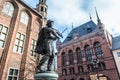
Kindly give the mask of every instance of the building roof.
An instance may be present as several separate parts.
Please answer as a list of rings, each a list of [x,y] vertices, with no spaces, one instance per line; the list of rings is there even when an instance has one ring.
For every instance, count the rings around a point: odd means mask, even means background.
[[[97,25],[91,20],[88,22],[86,22],[86,23],[79,26],[71,30],[71,31],[63,42],[64,43],[73,39],[73,35],[76,34],[80,35],[78,36],[83,36],[92,32],[96,29]]]
[[[117,37],[113,37],[112,48],[112,50],[115,50],[120,49],[120,36],[115,36]]]

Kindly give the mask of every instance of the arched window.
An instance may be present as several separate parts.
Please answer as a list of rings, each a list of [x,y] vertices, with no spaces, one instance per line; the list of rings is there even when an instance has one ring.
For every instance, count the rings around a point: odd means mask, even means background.
[[[26,12],[22,12],[21,15],[20,22],[26,25],[28,25],[29,19],[29,17],[27,13]]]
[[[89,45],[87,45],[83,48],[85,48],[85,52],[87,61],[91,61],[92,59],[92,53]]]
[[[73,51],[71,49],[68,54],[69,56],[69,63],[70,65],[74,64],[74,60]]]
[[[83,66],[78,66],[78,71],[79,73],[83,73],[84,71]]]
[[[76,48],[76,52],[77,58],[78,63],[82,62],[82,56],[81,49],[80,48]]]
[[[3,8],[2,12],[3,12],[8,15],[12,17],[14,12],[14,6],[9,2],[5,2]]]
[[[67,70],[65,69],[62,70],[62,75],[66,75],[67,74]]]
[[[66,64],[66,56],[64,51],[62,54],[62,65],[65,66]]]
[[[103,53],[101,48],[101,44],[99,42],[95,42],[94,45],[94,49],[97,57],[99,57],[103,56]]]
[[[93,64],[87,64],[87,70],[90,72],[94,71],[94,67]]]
[[[75,73],[74,68],[70,68],[69,71],[70,69],[70,73],[71,75]]]
[[[99,70],[105,70],[106,68],[105,62],[101,62],[97,64],[99,65],[98,66]]]
[[[84,78],[80,78],[79,80],[86,80]]]
[[[74,80],[74,78],[70,79],[73,80]]]

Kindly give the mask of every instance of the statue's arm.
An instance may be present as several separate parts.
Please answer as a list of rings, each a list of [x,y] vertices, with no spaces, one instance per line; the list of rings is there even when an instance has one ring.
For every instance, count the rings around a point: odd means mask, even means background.
[[[52,34],[56,36],[57,38],[62,37],[62,34],[60,32],[53,28],[44,28],[48,31],[53,33]]]
[[[57,30],[53,28],[52,27],[53,35],[54,35],[58,38],[62,37],[63,38],[62,34]]]

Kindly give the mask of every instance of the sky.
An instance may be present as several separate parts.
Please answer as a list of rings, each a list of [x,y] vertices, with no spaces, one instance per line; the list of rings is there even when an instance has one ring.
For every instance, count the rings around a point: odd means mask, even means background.
[[[92,19],[96,24],[97,22],[94,6],[95,7],[96,7],[100,18],[102,22],[105,26],[105,27],[113,36],[117,36],[120,35],[120,1],[118,0],[47,0],[48,10],[48,19],[50,19],[54,20],[55,25],[53,26],[61,32],[67,27],[68,28],[66,32],[65,30],[65,33],[63,33],[64,38],[61,40],[63,40],[72,29],[72,24],[74,28],[78,26],[82,25],[82,24],[87,22],[90,21],[89,14],[90,13],[92,17]],[[38,4],[39,0],[24,0],[28,5],[34,8],[36,7],[36,4]]]

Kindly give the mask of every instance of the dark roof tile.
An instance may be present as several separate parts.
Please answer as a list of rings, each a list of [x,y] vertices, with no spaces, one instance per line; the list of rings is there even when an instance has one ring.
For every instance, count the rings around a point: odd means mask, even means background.
[[[74,32],[75,33],[79,34],[79,36],[83,36],[92,32],[97,28],[95,27],[97,27],[95,23],[91,20],[91,21],[88,22],[75,28],[71,31],[63,42],[64,43],[68,41],[72,40]]]

